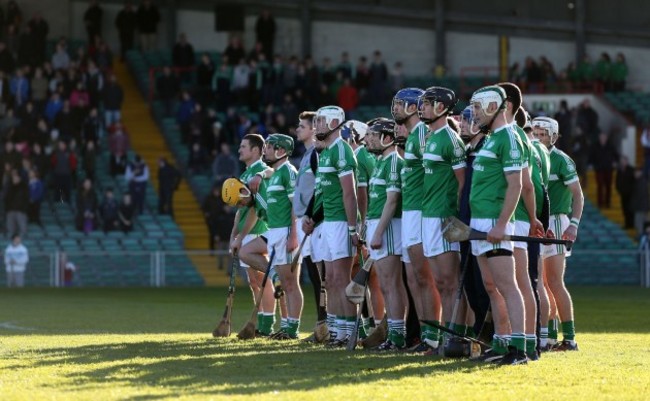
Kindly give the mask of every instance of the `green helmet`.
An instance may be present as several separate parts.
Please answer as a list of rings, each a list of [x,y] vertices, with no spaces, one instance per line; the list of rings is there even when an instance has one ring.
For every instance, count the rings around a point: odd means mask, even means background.
[[[269,135],[265,142],[275,147],[280,147],[286,151],[287,156],[291,155],[294,149],[294,143],[293,138],[289,136],[284,134],[280,134],[277,133]]]

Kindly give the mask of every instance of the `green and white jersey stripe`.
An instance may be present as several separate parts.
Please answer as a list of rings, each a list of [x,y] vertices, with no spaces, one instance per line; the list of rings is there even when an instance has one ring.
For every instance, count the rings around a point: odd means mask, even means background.
[[[367,219],[380,219],[387,199],[388,192],[401,192],[401,179],[400,172],[404,162],[397,152],[394,151],[385,156],[381,156],[377,161],[370,180],[369,192],[369,202],[367,215]],[[401,217],[401,208],[398,204],[393,217],[397,218]]]
[[[356,178],[358,187],[367,187],[375,165],[376,161],[375,157],[367,150],[365,146],[360,146],[353,150],[357,161]]]
[[[240,180],[245,183],[246,183],[259,172],[265,171],[268,167],[261,159],[248,166],[244,172],[240,176]],[[262,234],[268,230],[268,226],[266,220],[260,218],[251,230],[249,234],[253,234],[258,235]],[[249,208],[245,207],[240,209],[240,219],[238,225],[238,231],[241,232],[245,223]],[[262,180],[262,184],[260,186],[260,191],[265,193],[265,188],[262,187],[266,185],[267,180]],[[267,215],[262,212],[263,217]],[[258,218],[260,215],[258,212]]]
[[[575,164],[571,158],[563,152],[555,147],[550,148],[550,165],[549,184],[548,188],[550,203],[550,214],[570,214],[572,205],[572,193],[567,186],[579,180],[576,169]]]
[[[494,132],[486,138],[483,147],[479,150],[473,163],[473,172],[470,193],[470,206],[472,213],[472,218],[498,219],[502,210],[507,188],[506,172],[515,171],[521,171],[524,162],[523,157],[522,145],[517,133],[510,125],[505,125]]]
[[[458,215],[458,182],[453,171],[466,167],[466,158],[465,145],[457,134],[447,125],[430,134],[426,142],[423,157],[424,175],[422,216],[442,218]]]
[[[266,191],[266,201],[268,205],[268,224],[269,228],[273,228],[290,227],[292,222],[292,200],[294,192],[297,174],[295,167],[286,160],[283,164],[276,168],[268,183]]]
[[[343,198],[343,190],[340,182],[340,178],[348,175],[354,175],[357,167],[357,162],[352,147],[344,141],[339,136],[335,141],[322,151],[320,155],[318,170],[321,178],[320,183],[323,197],[324,217],[324,221],[346,221],[347,219]]]
[[[402,189],[402,210],[406,211],[413,210],[422,211],[423,184],[424,178],[424,169],[422,161],[422,157],[425,148],[427,131],[426,125],[420,120],[410,132],[405,144],[404,159],[404,164],[401,171]]]
[[[513,128],[517,133],[522,144],[524,163],[522,168],[528,167],[528,173],[531,178],[533,177],[533,168],[536,163],[534,156],[535,148],[534,150],[530,140],[524,131],[516,124],[512,124]],[[519,201],[515,210],[515,220],[529,222],[528,212],[524,202],[523,197],[520,197]],[[539,207],[540,203],[538,203],[536,197],[536,207]]]

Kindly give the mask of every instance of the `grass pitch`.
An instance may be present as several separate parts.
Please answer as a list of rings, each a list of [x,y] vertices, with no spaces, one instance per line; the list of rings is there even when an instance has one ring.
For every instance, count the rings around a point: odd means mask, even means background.
[[[282,400],[296,399],[315,400],[365,399],[438,400],[649,400],[650,391],[650,291],[636,288],[579,287],[571,289],[575,302],[579,352],[544,354],[541,360],[526,366],[502,367],[410,354],[378,354],[361,351],[330,350],[297,342],[274,342],[266,340],[239,341],[235,338],[213,339],[210,334],[223,312],[226,289],[48,289],[0,290],[0,399],[5,400],[119,400],[179,399]],[[240,287],[236,295],[232,331],[237,331],[248,318],[252,308],[250,292]],[[305,293],[307,302],[302,329],[305,336],[314,323],[313,299],[309,288]]]

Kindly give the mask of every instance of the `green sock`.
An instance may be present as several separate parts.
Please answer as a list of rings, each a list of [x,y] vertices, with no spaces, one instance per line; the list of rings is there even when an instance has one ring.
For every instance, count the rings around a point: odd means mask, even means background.
[[[363,339],[367,338],[368,334],[370,331],[370,319],[366,318],[362,318],[362,323],[359,328],[359,336],[362,340]]]
[[[561,323],[562,327],[563,339],[564,340],[574,341],[575,337],[575,328],[574,321],[567,321]]]
[[[289,318],[288,321],[286,331],[291,337],[297,337],[299,329],[300,321],[299,319],[295,319]]]
[[[532,354],[537,352],[537,340],[535,334],[526,334],[525,337],[526,349],[526,353],[528,354]]]
[[[262,317],[262,322],[261,322],[259,331],[263,334],[267,335],[271,334],[273,328],[274,322],[274,315],[270,314],[263,314]]]
[[[510,345],[515,347],[518,350],[524,352],[526,351],[526,336],[522,333],[512,333],[511,338]]]
[[[500,355],[504,355],[508,352],[507,351],[508,342],[506,338],[495,334],[493,337],[492,342],[492,351],[496,354]]]
[[[258,312],[257,317],[257,327],[260,332],[262,331],[263,325],[263,314],[262,312]]]
[[[558,336],[558,331],[556,321],[555,319],[551,319],[548,323],[548,339],[557,340]]]
[[[473,328],[473,326],[466,326],[466,335],[469,337],[476,338],[477,336]]]
[[[405,347],[405,324],[404,320],[396,320],[388,319],[389,328],[388,339],[395,345],[399,347]]]
[[[439,334],[439,329],[433,326],[426,324],[421,325],[422,340],[427,340],[435,342],[438,342],[440,333]],[[438,320],[433,323],[439,324]]]
[[[465,335],[466,331],[466,326],[461,324],[453,324],[453,330],[462,335]]]

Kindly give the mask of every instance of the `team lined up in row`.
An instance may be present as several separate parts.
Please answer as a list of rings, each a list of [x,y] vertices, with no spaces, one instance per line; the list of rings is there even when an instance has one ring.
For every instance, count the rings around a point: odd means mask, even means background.
[[[401,89],[394,97],[392,107],[393,120],[378,118],[365,123],[345,120],[344,110],[332,105],[301,114],[297,135],[307,150],[297,171],[288,161],[294,145],[291,136],[271,134],[265,142],[260,135],[247,135],[240,144],[239,155],[247,167],[240,180],[224,185],[224,201],[239,206],[229,245],[248,269],[252,292],[259,292],[268,255],[273,255],[273,281],[282,287],[286,304],[280,330],[272,338],[297,338],[304,299],[298,281],[300,269],[291,270],[292,259],[303,257],[319,306],[315,340],[335,346],[345,345],[353,335],[358,306],[347,301],[345,290],[350,281],[357,247],[363,244],[358,233],[364,231],[368,254],[375,262],[369,285],[375,322],[387,318],[388,336],[377,350],[410,349],[432,353],[439,347],[440,333],[436,325],[442,322],[460,332],[471,334],[481,329],[490,310],[494,326],[492,347],[482,359],[507,364],[525,363],[529,358],[538,359],[540,349],[576,350],[571,298],[563,283],[566,249],[563,245],[538,245],[504,240],[505,235],[555,236],[575,241],[584,199],[573,161],[554,145],[559,134],[557,121],[547,117],[530,118],[522,108],[522,94],[515,84],[505,83],[477,89],[458,121],[450,116],[457,102],[454,91],[441,87]],[[487,240],[466,245],[446,241],[441,230],[444,220],[452,216],[459,217],[476,230],[488,232]],[[275,312],[275,297],[271,286],[266,287],[258,316],[258,330],[261,335],[271,335]],[[461,269],[461,253],[467,277],[479,276],[478,283],[465,279],[463,298],[455,304]],[[422,321],[435,323],[406,328],[406,319],[410,307]],[[562,323],[563,341],[557,345],[556,316]],[[297,246],[309,234],[300,254]]]

